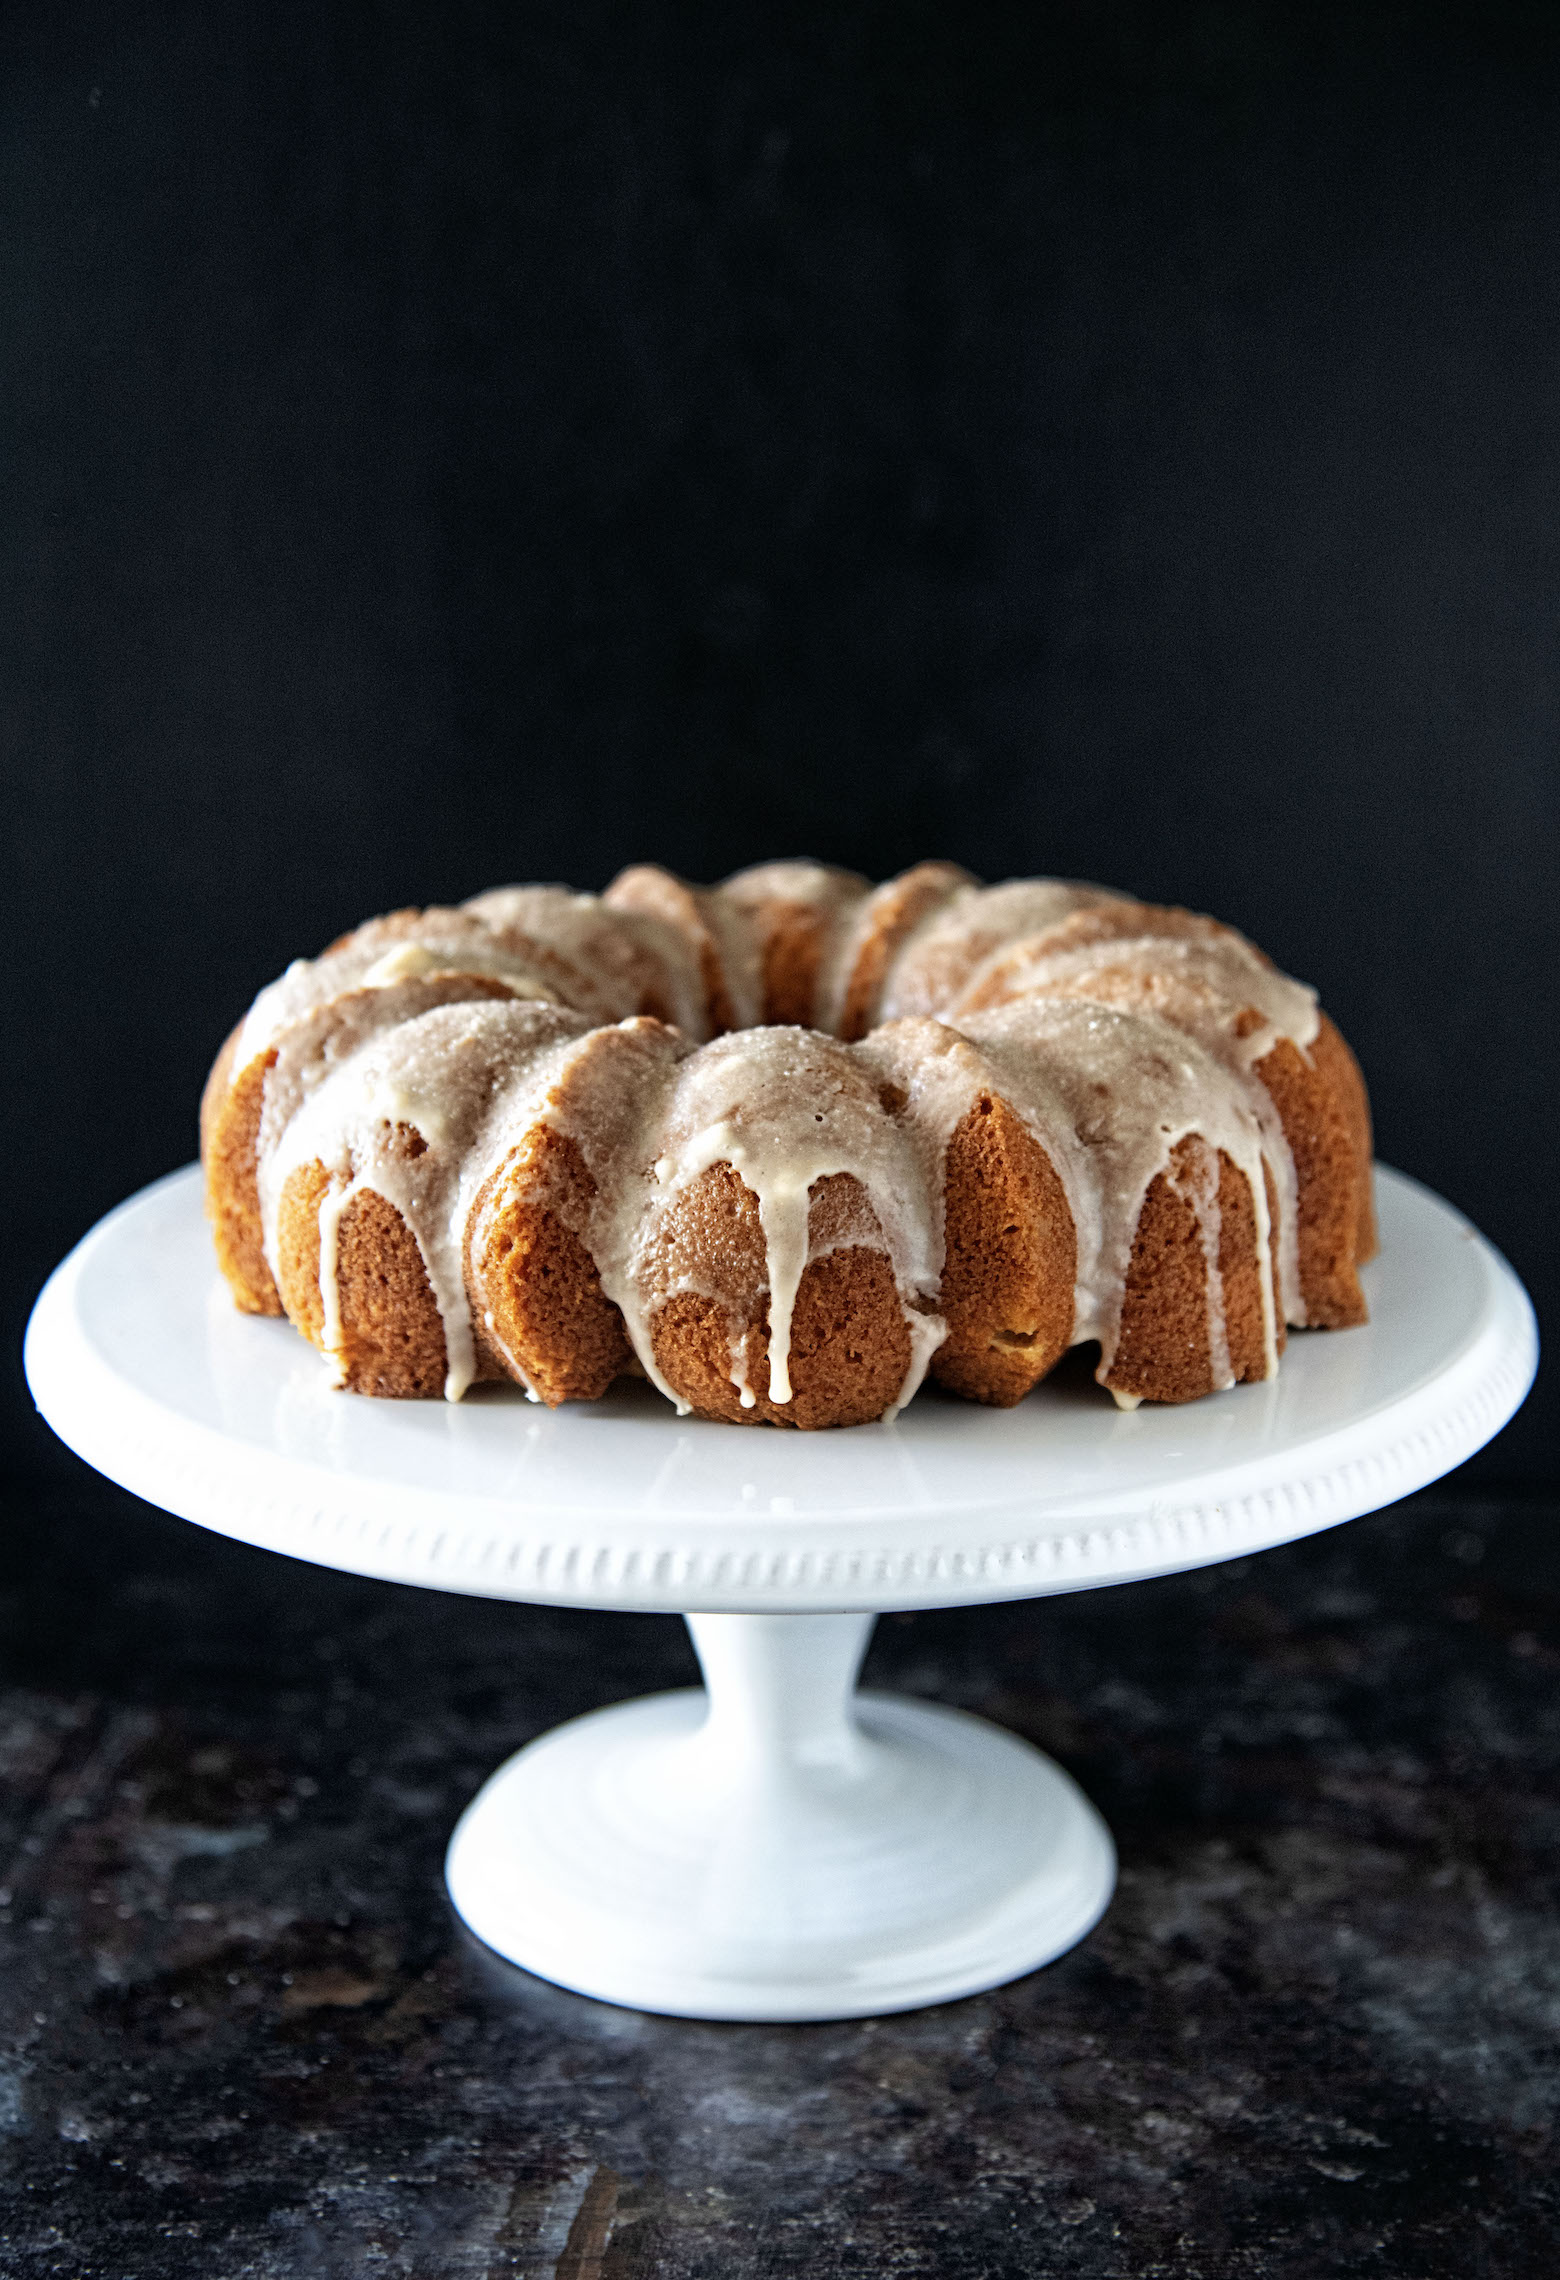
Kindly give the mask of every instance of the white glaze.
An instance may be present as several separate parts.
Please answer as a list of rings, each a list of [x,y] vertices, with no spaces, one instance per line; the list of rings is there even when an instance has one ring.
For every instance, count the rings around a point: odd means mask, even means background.
[[[968,1032],[981,1001],[991,1008],[1046,999],[1087,1000],[1158,1018],[1191,1038],[1235,1079],[1262,1133],[1265,1158],[1275,1186],[1278,1208],[1276,1259],[1284,1320],[1299,1327],[1307,1321],[1298,1264],[1298,1196],[1293,1157],[1278,1112],[1256,1067],[1281,1038],[1306,1052],[1316,1035],[1320,1020],[1315,991],[1281,974],[1232,929],[1197,939],[1138,935],[1076,948],[1047,948],[1043,942],[1019,942],[984,960],[949,1015]],[[1270,1375],[1277,1365],[1276,1325],[1269,1325]],[[1259,1220],[1268,1217],[1265,1187],[1258,1200]]]
[[[1114,1362],[1133,1238],[1144,1197],[1157,1174],[1170,1171],[1179,1142],[1194,1134],[1227,1153],[1252,1186],[1264,1293],[1270,1292],[1262,1130],[1246,1098],[1247,1087],[1189,1038],[1157,1019],[1082,1000],[1025,1000],[963,1019],[958,1029],[923,1018],[883,1025],[861,1047],[907,1095],[906,1120],[920,1136],[924,1179],[938,1200],[938,1266],[941,1262],[941,1170],[952,1133],[983,1091],[1006,1099],[1045,1151],[1062,1183],[1075,1228],[1078,1256],[1072,1343],[1100,1342],[1102,1383]],[[1208,1276],[1209,1341],[1216,1385],[1231,1383],[1218,1258],[1216,1156],[1213,1171],[1185,1190],[1214,1270]],[[1267,1375],[1276,1368],[1276,1323],[1268,1297],[1264,1313]]]
[[[911,1373],[922,1371],[941,1334],[925,1327],[917,1305],[934,1301],[939,1269],[912,1140],[881,1104],[872,1067],[853,1049],[796,1026],[770,1026],[718,1039],[682,1063],[668,1105],[647,1203],[619,1233],[612,1252],[630,1338],[648,1369],[649,1325],[657,1308],[681,1290],[702,1288],[681,1260],[667,1211],[703,1173],[718,1163],[729,1163],[756,1198],[766,1247],[769,1300],[769,1399],[782,1406],[793,1397],[789,1373],[790,1329],[797,1290],[809,1261],[848,1240],[886,1252],[911,1332]],[[849,1220],[845,1233],[815,1246],[809,1234],[810,1194],[818,1180],[845,1173],[858,1180],[872,1209]],[[733,1383],[745,1383],[735,1346]]]
[[[546,1087],[534,1102],[516,1103],[506,1118],[504,1145],[493,1160],[520,1148],[533,1124],[543,1123],[575,1144],[596,1191],[577,1232],[594,1260],[604,1295],[618,1308],[637,1361],[654,1384],[685,1413],[687,1408],[656,1365],[636,1264],[636,1240],[679,1066],[692,1050],[678,1032],[652,1020],[635,1019],[590,1034],[548,1071]],[[472,1219],[467,1238],[469,1259],[482,1256],[487,1225],[507,1201],[507,1186],[499,1181]],[[517,1377],[526,1380],[521,1362],[494,1335],[494,1340]]]
[[[371,1186],[395,1206],[416,1237],[445,1329],[448,1393],[458,1398],[476,1367],[465,1271],[480,1244],[475,1202],[495,1169],[544,1121],[576,1141],[596,1188],[581,1234],[643,1370],[674,1400],[653,1359],[656,1311],[684,1289],[725,1299],[680,1251],[674,1204],[711,1165],[729,1163],[756,1198],[765,1251],[771,1400],[790,1401],[790,1326],[801,1278],[811,1260],[848,1239],[886,1252],[911,1340],[911,1366],[895,1407],[911,1397],[945,1331],[934,1305],[942,1268],[944,1165],[949,1137],[981,1088],[999,1089],[1044,1149],[1060,1177],[1078,1236],[1073,1342],[1099,1339],[1105,1378],[1115,1353],[1133,1236],[1146,1189],[1163,1172],[1193,1210],[1207,1264],[1208,1346],[1216,1385],[1232,1382],[1219,1259],[1218,1152],[1248,1179],[1256,1218],[1267,1371],[1276,1369],[1278,1321],[1268,1255],[1275,1247],[1283,1315],[1300,1322],[1294,1171],[1279,1119],[1255,1067],[1281,1037],[1305,1051],[1317,1032],[1316,995],[1278,972],[1235,932],[1176,913],[1154,934],[1154,913],[1086,883],[1043,880],[953,887],[896,949],[881,994],[886,1023],[856,1047],[803,1028],[747,1028],[695,1049],[706,989],[691,935],[672,920],[559,888],[496,888],[462,908],[373,921],[320,960],[298,963],[258,999],[242,1030],[238,1065],[272,1047],[258,1150],[264,1241],[274,1273],[278,1198],[291,1170],[318,1157],[332,1177],[320,1217],[325,1346],[341,1359],[336,1237],[351,1198]],[[803,905],[820,918],[822,1009],[837,1021],[883,892],[826,865],[764,864],[696,897],[740,1020],[757,1011],[763,940],[781,905]],[[868,1199],[844,1235],[813,1236],[809,1201],[818,1182],[847,1172]],[[732,1382],[749,1407],[746,1321],[731,1317]],[[688,1036],[630,1016],[651,997],[685,1016]],[[436,1002],[486,978],[515,993],[511,1001]],[[1080,943],[1073,914],[1095,911],[1123,932]],[[1176,1147],[1195,1135],[1205,1146],[1177,1170]],[[1279,1201],[1277,1228],[1269,1226],[1268,1177]],[[904,1095],[902,1109],[885,1108],[885,1083]]]
[[[962,1029],[988,1056],[1004,1094],[1044,1146],[1066,1187],[1078,1237],[1079,1259],[1073,1342],[1100,1340],[1102,1380],[1113,1362],[1137,1217],[1149,1185],[1170,1163],[1181,1141],[1194,1135],[1228,1156],[1250,1185],[1257,1233],[1259,1279],[1263,1296],[1266,1375],[1276,1371],[1277,1357],[1262,1130],[1241,1082],[1193,1039],[1158,1018],[1084,1000],[1036,999],[965,1018]],[[1196,1211],[1205,1252],[1217,1262],[1217,1240],[1208,1223],[1217,1206],[1217,1174],[1186,1197]],[[1210,1350],[1216,1359],[1223,1341],[1222,1281],[1216,1270],[1208,1276]]]
[[[505,938],[479,919],[461,911],[435,910],[370,921],[316,960],[297,960],[257,997],[242,1027],[234,1067],[240,1070],[275,1041],[290,1024],[349,990],[387,986],[402,980],[451,973],[485,976],[503,982],[515,995],[575,1004],[602,1017],[611,1013],[610,995],[594,977],[548,961],[545,946]]]
[[[1043,938],[1004,946],[986,958],[946,1008],[946,1018],[954,1021],[986,1004],[1029,995],[1101,996],[1100,981],[1119,977],[1123,997],[1152,1011],[1178,1002],[1190,1007],[1197,992],[1207,1006],[1204,1027],[1227,1026],[1232,1015],[1250,1007],[1263,1016],[1262,1024],[1241,1041],[1247,1066],[1255,1065],[1281,1035],[1306,1048],[1313,1042],[1319,1025],[1316,992],[1276,970],[1234,931],[1207,938],[1180,938],[1148,933],[1077,947],[1048,948]]]
[[[922,921],[899,947],[880,995],[880,1020],[917,1015],[939,1016],[950,1010],[986,959],[1010,942],[1042,933],[1079,909],[1119,899],[1106,890],[1083,883],[1055,880],[1024,880],[989,888],[961,886]]]
[[[713,937],[733,1012],[733,1029],[747,1031],[761,1022],[763,1013],[763,983],[758,939],[744,912],[724,897],[719,890],[708,890],[699,897],[700,912]]]
[[[623,1018],[648,1009],[651,997],[660,999],[670,1020],[696,1041],[706,1035],[703,984],[697,959],[685,935],[659,917],[610,908],[601,897],[556,886],[513,886],[485,891],[462,906],[499,931],[513,931],[553,945],[579,967],[597,976],[612,989],[614,1018]]]
[[[780,860],[750,867],[724,882],[718,891],[722,901],[737,909],[763,954],[771,925],[788,909],[806,909],[817,930],[817,972],[809,1014],[813,1024],[831,1034],[838,1026],[838,1005],[829,1006],[842,988],[857,924],[872,892],[867,882],[856,874],[833,866],[795,860]]]
[[[513,1126],[530,1122],[568,1048],[592,1030],[588,1018],[538,1001],[485,1001],[440,1007],[373,1036],[312,1090],[258,1166],[265,1255],[276,1276],[278,1219],[282,1193],[292,1171],[318,1160],[332,1183],[320,1209],[323,1348],[343,1371],[336,1247],[341,1218],[357,1194],[373,1189],[395,1207],[417,1242],[444,1331],[447,1397],[460,1399],[475,1375],[475,1352],[464,1278],[465,1227],[471,1201]],[[415,1154],[408,1142],[414,1134],[424,1144]]]
[[[836,1035],[843,1027],[847,1001],[862,960],[873,953],[882,930],[900,899],[901,880],[893,879],[883,883],[843,911],[820,971],[816,1017],[819,1026]],[[920,922],[922,927],[954,897],[970,892],[973,883],[955,866],[941,866],[947,875],[941,890],[935,893]],[[876,1002],[866,1012],[869,1025],[882,1017]],[[881,1001],[881,980],[877,998]]]

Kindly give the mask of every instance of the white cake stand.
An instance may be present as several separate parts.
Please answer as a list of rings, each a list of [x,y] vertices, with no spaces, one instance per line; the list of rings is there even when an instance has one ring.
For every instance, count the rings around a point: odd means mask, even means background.
[[[454,1904],[478,1937],[515,1962],[587,1995],[706,2019],[803,2020],[876,2014],[956,1997],[1009,1980],[1063,1953],[1099,1918],[1114,1885],[1114,1854],[1105,1826],[1066,1774],[1030,1746],[976,1718],[921,1702],[852,1692],[874,1611],[996,1601],[1169,1573],[1268,1547],[1375,1509],[1433,1480],[1479,1447],[1517,1408],[1537,1364],[1532,1309],[1510,1268],[1457,1212],[1400,1174],[1380,1174],[1383,1253],[1367,1274],[1373,1321],[1348,1335],[1294,1338],[1277,1380],[1186,1407],[1119,1413],[1087,1380],[1047,1385],[1008,1413],[923,1397],[893,1424],[809,1435],[681,1420],[649,1388],[625,1386],[600,1403],[545,1412],[506,1388],[483,1389],[462,1405],[382,1403],[334,1393],[318,1360],[284,1323],[240,1318],[217,1280],[193,1168],[152,1186],[104,1220],[55,1271],[31,1318],[25,1361],[38,1408],[86,1461],[150,1502],[242,1541],[366,1575],[499,1598],[687,1613],[708,1686],[599,1710],[536,1741],[493,1775],[457,1825],[446,1866]]]

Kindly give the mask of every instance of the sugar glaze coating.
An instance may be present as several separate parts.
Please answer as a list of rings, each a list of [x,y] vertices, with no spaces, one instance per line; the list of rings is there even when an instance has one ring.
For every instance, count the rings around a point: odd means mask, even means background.
[[[1070,1344],[1099,1344],[1098,1378],[1122,1401],[1182,1399],[1276,1372],[1287,1327],[1363,1320],[1356,1266],[1371,1250],[1368,1107],[1351,1055],[1314,999],[1231,928],[1078,882],[1022,881],[985,889],[951,865],[925,864],[880,888],[831,866],[783,861],[704,890],[640,865],[600,897],[535,886],[491,890],[465,905],[374,919],[264,989],[216,1062],[203,1105],[203,1153],[219,1260],[242,1307],[289,1314],[357,1391],[461,1397],[479,1377],[511,1376],[548,1402],[601,1391],[622,1368],[644,1373],[681,1409],[762,1422],[837,1423],[893,1413],[930,1374],[983,1401],[1015,1400]]]

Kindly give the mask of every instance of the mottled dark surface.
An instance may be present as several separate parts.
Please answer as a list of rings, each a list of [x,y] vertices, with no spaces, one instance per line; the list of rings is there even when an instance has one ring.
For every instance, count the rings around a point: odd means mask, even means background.
[[[1288,2280],[1291,2275],[1548,2275],[1560,2230],[1554,2137],[1560,2094],[1560,1606],[1553,1507],[1440,1495],[1281,1552],[1191,1577],[1008,1609],[884,1621],[868,1679],[976,1707],[1041,1741],[1086,1783],[1118,1834],[1123,1881],[1105,1924],[1061,1964],[994,1995],[891,2021],[782,2030],[645,2019],[562,1994],[489,1960],[457,1930],[441,1894],[440,1853],[457,1809],[509,1748],[572,1711],[692,1675],[676,1622],[504,1607],[360,1581],[229,1546],[83,1480],[76,1490],[13,1501],[3,1564],[0,2273],[8,2280],[368,2274],[742,2280],[769,2274]]]

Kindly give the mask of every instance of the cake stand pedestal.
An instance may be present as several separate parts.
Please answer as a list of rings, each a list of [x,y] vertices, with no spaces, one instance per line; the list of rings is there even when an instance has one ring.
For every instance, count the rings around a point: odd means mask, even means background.
[[[483,1788],[455,1829],[446,1869],[458,1912],[486,1944],[548,1978],[633,2007],[711,2017],[784,2020],[872,2014],[917,2006],[1003,1982],[1071,1948],[1105,1909],[1115,1882],[1114,1850],[1103,1822],[1065,1773],[1033,1748],[983,1721],[953,1710],[853,1690],[872,1615],[689,1615],[707,1687],[630,1703],[575,1720],[513,1757]]]
[[[705,2019],[802,2020],[878,2014],[969,1994],[1027,1972],[1075,1944],[1109,1902],[1115,1862],[1106,1828],[1066,1774],[1026,1743],[959,1711],[853,1690],[874,1611],[1014,1599],[1169,1573],[1265,1548],[1372,1510],[1437,1478],[1488,1439],[1520,1403],[1536,1367],[1537,1335],[1526,1296],[1502,1258],[1450,1207],[1399,1174],[1378,1175],[1384,1252],[1366,1272],[1372,1323],[1342,1336],[1293,1339],[1278,1379],[1183,1408],[1117,1413],[1089,1382],[1064,1372],[1007,1413],[923,1397],[892,1424],[810,1436],[681,1420],[645,1386],[549,1414],[507,1388],[481,1389],[463,1405],[377,1403],[332,1392],[317,1358],[284,1323],[239,1317],[214,1272],[194,1169],[157,1183],[99,1224],[49,1280],[27,1332],[27,1376],[44,1417],[89,1463],[155,1505],[249,1543],[372,1576],[506,1599],[687,1613],[708,1687],[603,1709],[544,1736],[497,1771],[459,1821],[447,1858],[453,1902],[480,1939],[515,1962],[585,1994]]]

